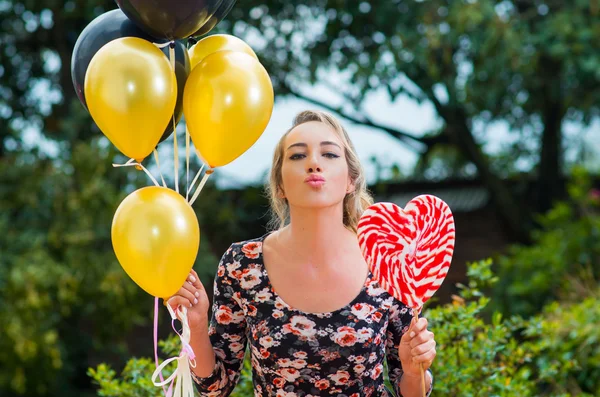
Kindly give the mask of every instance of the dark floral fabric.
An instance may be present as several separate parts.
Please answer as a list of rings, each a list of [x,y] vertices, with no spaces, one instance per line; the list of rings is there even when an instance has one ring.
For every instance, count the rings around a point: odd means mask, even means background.
[[[277,294],[270,283],[262,258],[262,244],[267,234],[257,239],[232,244],[221,259],[214,285],[213,313],[210,324],[209,333],[217,360],[213,373],[205,378],[195,378],[197,388],[202,396],[228,396],[237,384],[246,349],[249,344],[253,371],[254,393],[256,397],[367,396],[392,396],[384,384],[384,361],[386,358],[396,395],[400,395],[398,385],[403,372],[398,356],[398,347],[402,335],[408,328],[413,316],[412,311],[381,288],[370,272],[358,296],[346,306],[333,312],[319,314],[302,312],[287,305]]]

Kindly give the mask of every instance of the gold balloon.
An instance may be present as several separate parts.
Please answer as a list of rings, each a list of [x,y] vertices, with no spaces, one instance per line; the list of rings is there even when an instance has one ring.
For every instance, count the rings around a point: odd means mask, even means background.
[[[210,55],[192,71],[186,83],[183,101],[184,114],[191,137],[199,154],[211,168],[225,165],[236,159],[252,146],[264,131],[271,117],[274,101],[274,93],[270,78],[264,67],[253,57],[243,52],[227,51],[220,51]]]
[[[221,34],[217,34],[206,37],[199,41],[189,50],[191,67],[192,69],[201,62],[205,58],[209,55],[219,51],[229,50],[234,51],[244,52],[258,60],[257,56],[250,46],[242,40],[232,35]]]
[[[113,247],[118,260],[125,271],[140,287],[153,296],[167,298],[176,293],[184,283],[196,259],[200,241],[200,231],[197,217],[192,209],[182,196],[168,188],[152,186],[135,191],[125,198],[119,206],[113,218],[111,234]]]
[[[124,37],[112,41],[103,46],[93,57],[86,73],[84,87],[88,108],[94,120],[100,129],[115,146],[126,156],[141,161],[152,152],[164,132],[164,128],[172,117],[177,99],[177,80],[168,59],[155,45],[143,39],[132,37]]]

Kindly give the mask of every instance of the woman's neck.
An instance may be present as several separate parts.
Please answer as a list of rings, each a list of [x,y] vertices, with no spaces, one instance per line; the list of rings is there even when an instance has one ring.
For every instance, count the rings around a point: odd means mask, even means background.
[[[282,238],[296,254],[308,262],[314,264],[321,264],[328,263],[338,258],[340,254],[347,250],[352,239],[356,238],[354,233],[343,225],[343,206],[338,206],[316,209],[292,208],[290,216],[290,224],[282,230]]]

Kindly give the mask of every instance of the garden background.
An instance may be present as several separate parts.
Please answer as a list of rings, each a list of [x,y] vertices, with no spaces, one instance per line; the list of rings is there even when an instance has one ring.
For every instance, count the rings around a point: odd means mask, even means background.
[[[307,107],[328,110],[342,118],[367,169],[370,187],[378,201],[393,201],[402,206],[416,194],[433,193],[446,200],[455,213],[457,233],[456,254],[447,281],[425,311],[438,342],[434,396],[600,396],[600,56],[600,1],[490,0],[266,1],[240,1],[212,33],[231,33],[249,42],[270,74],[276,91],[276,107],[270,126],[255,147],[231,165],[217,171],[194,206],[202,231],[201,248],[194,267],[210,291],[218,259],[231,242],[257,237],[265,232],[267,203],[262,186],[276,140],[291,123],[294,113]],[[117,7],[111,0],[0,0],[0,396],[160,396],[162,391],[152,385],[152,298],[131,282],[117,262],[110,242],[110,227],[117,205],[129,192],[150,183],[141,171],[113,168],[111,163],[126,161],[106,140],[78,101],[71,82],[70,63],[73,46],[83,28],[98,15]],[[162,172],[172,187],[172,137],[160,147]],[[253,395],[248,364],[234,396]],[[172,337],[162,344],[163,358],[175,353],[176,341]],[[161,315],[161,337],[172,335],[165,310]]]

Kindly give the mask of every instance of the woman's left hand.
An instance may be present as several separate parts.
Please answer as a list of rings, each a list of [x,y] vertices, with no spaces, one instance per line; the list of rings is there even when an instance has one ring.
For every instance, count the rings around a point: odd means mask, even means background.
[[[415,323],[414,318],[409,329],[402,337],[399,348],[399,357],[402,364],[402,368],[404,373],[414,377],[420,376],[421,366],[422,365],[423,370],[427,370],[431,365],[436,355],[436,344],[433,333],[427,329],[428,321],[424,318],[420,318]]]

